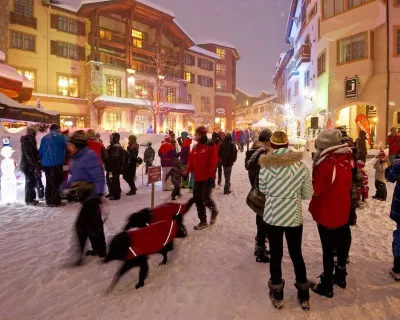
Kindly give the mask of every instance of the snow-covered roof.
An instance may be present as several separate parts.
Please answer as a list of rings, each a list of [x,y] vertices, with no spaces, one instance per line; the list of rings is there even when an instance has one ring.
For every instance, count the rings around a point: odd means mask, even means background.
[[[23,80],[23,77],[12,67],[5,64],[0,64],[0,77],[1,77],[14,81],[21,82],[22,84]]]
[[[253,107],[261,105],[269,102],[277,98],[277,96],[273,95],[275,96],[272,96],[268,98],[255,102],[251,107]]]
[[[188,32],[180,25],[176,19],[173,20],[175,24],[176,24],[178,28],[180,28],[182,32],[186,34],[187,38],[188,36],[192,42],[195,43],[194,39],[190,36]]]
[[[220,60],[220,56],[217,54],[208,50],[202,48],[197,46],[194,46],[189,48],[189,50],[190,50],[197,53],[202,54],[206,56],[212,57],[212,58]]]
[[[118,104],[125,104],[142,107],[147,107],[151,105],[153,101],[143,99],[129,98],[116,97],[108,96],[100,96],[96,98],[95,97],[94,102],[106,102]],[[176,104],[168,103],[162,103],[162,107],[164,108],[168,108],[173,109],[177,111],[193,111],[193,113],[195,109],[193,105],[180,103],[174,103]]]
[[[171,17],[175,17],[175,13],[159,5],[147,0],[135,0],[138,2],[148,6],[154,9],[164,13],[171,16]],[[85,0],[88,1],[92,1],[90,0]]]
[[[200,41],[195,42],[199,45],[211,44],[218,45],[224,47],[235,49],[237,48],[234,45],[227,42],[216,40],[202,40]]]
[[[61,99],[72,100],[85,101],[88,99],[84,98],[78,98],[66,96],[57,95],[41,93],[36,93],[36,92],[32,94],[32,96],[41,97],[54,98]]]
[[[23,88],[27,88],[34,89],[34,83],[25,76],[23,76]]]
[[[20,104],[14,100],[1,93],[0,94],[0,103],[9,107],[27,109],[37,109],[37,108],[33,106],[29,106]],[[55,115],[59,114],[59,112],[58,111],[50,110],[46,110],[40,109],[40,111],[41,111],[48,114]]]

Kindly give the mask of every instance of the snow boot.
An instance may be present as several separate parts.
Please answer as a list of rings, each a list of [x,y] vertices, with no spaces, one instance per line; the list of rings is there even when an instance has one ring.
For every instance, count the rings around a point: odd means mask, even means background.
[[[328,297],[329,298],[333,298],[334,293],[333,290],[333,280],[328,278],[323,275],[325,274],[321,274],[319,277],[320,279],[320,283],[318,284],[313,284],[311,287],[312,290],[316,293],[322,296]]]
[[[126,195],[128,196],[132,195],[136,195],[136,190],[135,189],[131,189]]]
[[[335,266],[335,271],[333,279],[333,283],[344,289],[345,289],[347,284],[346,281],[347,272],[346,271],[346,267]]]
[[[301,308],[305,311],[311,310],[310,309],[310,295],[309,290],[311,283],[308,281],[304,282],[306,283],[300,283],[296,282],[294,285],[298,291],[298,293],[297,298],[300,304]]]
[[[389,273],[396,281],[400,281],[400,257],[394,257],[394,261],[393,265],[394,265],[392,269],[390,269]]]
[[[400,273],[395,272],[392,267],[389,271],[389,273],[393,279],[397,282],[400,282]]]
[[[273,305],[276,309],[280,309],[283,307],[284,289],[285,282],[286,281],[282,280],[281,284],[276,285],[272,284],[272,282],[273,281],[269,280],[268,285],[270,290],[269,292],[269,296],[271,300]]]
[[[194,230],[202,230],[208,227],[208,225],[207,221],[203,222],[200,222],[198,225],[194,226]]]
[[[218,212],[215,208],[214,210],[213,208],[210,220],[210,225],[216,224],[215,223],[217,219],[218,213]]]

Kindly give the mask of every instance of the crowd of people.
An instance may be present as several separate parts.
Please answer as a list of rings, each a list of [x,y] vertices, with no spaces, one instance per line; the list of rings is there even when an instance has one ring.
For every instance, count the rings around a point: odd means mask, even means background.
[[[173,131],[166,135],[158,151],[162,169],[162,191],[171,191],[172,202],[181,196],[181,188],[187,188],[193,192],[193,200],[196,205],[199,222],[193,229],[201,230],[215,223],[219,213],[216,203],[212,198],[212,190],[222,183],[222,172],[224,176],[224,195],[230,195],[232,168],[237,159],[238,151],[243,152],[246,143],[245,165],[250,183],[250,191],[245,201],[256,214],[256,232],[254,253],[257,262],[270,264],[269,296],[274,306],[279,309],[283,306],[285,280],[282,274],[283,240],[285,235],[290,256],[294,267],[298,300],[305,311],[310,308],[310,289],[320,295],[330,298],[334,296],[334,285],[346,288],[347,266],[351,244],[351,227],[357,224],[356,210],[368,197],[368,177],[364,168],[367,155],[365,132],[361,132],[355,143],[342,128],[324,130],[316,137],[312,175],[302,160],[303,153],[290,150],[288,136],[282,131],[261,130],[250,148],[250,130],[235,130],[231,133],[214,131],[209,140],[206,126],[199,126],[192,139],[185,130],[177,139]],[[47,206],[61,206],[60,189],[73,190],[81,182],[89,183],[86,194],[78,197],[82,205],[76,224],[76,231],[79,244],[79,258],[76,265],[82,262],[87,237],[93,246],[85,255],[105,257],[106,247],[100,205],[106,182],[109,192],[107,196],[110,200],[119,200],[121,196],[120,175],[130,187],[129,195],[135,195],[137,189],[135,185],[136,168],[144,161],[146,170],[154,164],[155,151],[149,141],[142,160],[139,156],[139,146],[134,135],[129,136],[127,149],[121,146],[119,133],[111,133],[109,146],[105,148],[101,140],[92,129],[86,131],[78,130],[67,138],[68,132],[61,133],[59,125],[51,125],[49,134],[42,138],[39,150],[36,145],[36,131],[28,126],[26,135],[21,138],[21,168],[26,177],[26,189],[25,200],[28,205],[37,205],[35,188],[40,196],[45,197]],[[323,270],[318,284],[309,280],[302,252],[303,219],[302,200],[311,200],[308,209],[317,225],[321,241]],[[386,182],[400,182],[400,136],[394,128],[388,138],[389,146],[389,159],[382,148],[374,161],[376,193],[374,199],[385,202],[387,198]],[[393,243],[394,264],[390,272],[395,280],[400,281],[400,185],[396,184],[390,216],[397,223]],[[44,194],[40,178],[43,169],[46,177],[46,188]],[[63,181],[63,173],[67,169],[70,178]],[[207,219],[207,207],[211,214],[209,223]]]

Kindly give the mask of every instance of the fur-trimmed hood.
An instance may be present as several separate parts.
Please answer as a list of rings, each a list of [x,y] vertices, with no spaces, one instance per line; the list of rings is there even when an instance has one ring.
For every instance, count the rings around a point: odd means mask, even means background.
[[[289,149],[285,148],[281,149],[278,149],[274,151],[270,154],[262,155],[259,160],[259,165],[262,167],[287,167],[295,164],[301,161],[303,157],[303,153],[290,151]]]
[[[351,148],[349,147],[347,143],[345,144],[339,145],[328,148],[324,150],[320,150],[316,152],[313,159],[314,165],[319,165],[328,155],[332,154],[339,155],[352,154],[353,152]]]

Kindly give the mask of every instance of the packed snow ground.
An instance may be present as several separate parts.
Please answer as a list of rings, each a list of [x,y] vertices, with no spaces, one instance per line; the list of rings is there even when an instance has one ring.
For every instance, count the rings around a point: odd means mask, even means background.
[[[169,264],[160,268],[161,255],[155,255],[150,258],[150,274],[145,286],[137,291],[134,287],[138,279],[138,269],[128,272],[109,296],[105,296],[105,291],[119,266],[119,262],[102,265],[98,259],[92,258],[82,268],[66,269],[62,265],[71,261],[74,222],[80,204],[69,205],[63,208],[26,207],[21,204],[0,207],[0,319],[5,320],[40,319],[89,319],[103,320],[116,319],[219,319],[400,319],[400,287],[387,275],[392,263],[391,244],[394,225],[388,216],[394,186],[388,184],[389,199],[385,204],[369,199],[365,209],[358,211],[358,225],[352,229],[353,239],[347,289],[335,288],[335,297],[330,299],[311,294],[311,311],[307,313],[301,310],[296,300],[293,268],[286,249],[283,262],[283,274],[286,281],[284,309],[278,311],[273,308],[268,297],[269,264],[257,264],[253,255],[255,230],[255,216],[245,205],[245,198],[249,189],[247,174],[243,167],[244,155],[240,154],[233,171],[232,195],[223,196],[223,188],[217,187],[213,195],[220,212],[217,224],[205,230],[196,232],[191,228],[198,222],[195,207],[187,214],[185,221],[190,234],[188,238],[176,241],[176,250],[169,254]],[[142,186],[139,178],[139,190],[136,196],[123,196],[119,202],[104,202],[103,211],[110,216],[104,230],[108,239],[121,230],[126,218],[129,214],[150,204],[150,187]],[[314,280],[322,271],[322,255],[320,242],[316,226],[307,210],[308,204],[304,203],[305,222],[304,226],[303,249],[309,279]],[[169,193],[161,191],[157,185],[156,203],[167,201]],[[373,169],[371,161],[368,165],[370,178],[371,196],[374,191]],[[23,187],[19,185],[19,199],[23,202]],[[191,195],[185,189],[183,202]],[[124,192],[128,191],[127,185],[123,183]]]

